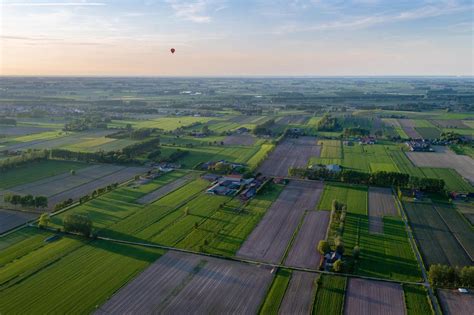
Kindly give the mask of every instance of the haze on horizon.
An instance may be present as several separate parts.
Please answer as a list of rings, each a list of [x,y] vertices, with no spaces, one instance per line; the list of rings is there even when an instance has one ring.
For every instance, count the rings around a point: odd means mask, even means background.
[[[0,0],[0,75],[81,75],[232,76],[259,75],[289,76],[441,75],[474,75],[473,1],[452,0],[442,1],[420,0],[407,1],[361,0],[342,1],[304,0],[95,0]],[[170,47],[176,48],[176,54],[170,55]]]

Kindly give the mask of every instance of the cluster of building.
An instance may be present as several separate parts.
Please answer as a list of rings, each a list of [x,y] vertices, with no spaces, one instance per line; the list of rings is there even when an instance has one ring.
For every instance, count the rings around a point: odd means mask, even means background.
[[[264,182],[264,179],[260,179],[252,178],[245,179],[240,175],[228,175],[222,176],[214,174],[206,174],[201,177],[204,179],[212,182],[211,187],[207,189],[207,193],[215,195],[228,196],[234,196],[239,192],[239,197],[242,201],[246,201],[250,199],[255,196],[258,190]]]
[[[434,151],[431,146],[431,143],[428,141],[422,139],[420,140],[411,140],[406,142],[406,144],[409,148],[410,151],[417,152],[434,152]]]

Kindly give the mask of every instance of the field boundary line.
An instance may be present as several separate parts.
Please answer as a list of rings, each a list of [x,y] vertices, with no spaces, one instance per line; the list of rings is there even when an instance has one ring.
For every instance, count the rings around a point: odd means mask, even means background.
[[[97,236],[97,239],[107,241],[119,243],[136,246],[140,246],[153,248],[157,248],[179,252],[215,258],[225,260],[245,263],[260,266],[265,266],[273,268],[279,268],[312,273],[324,274],[336,276],[341,276],[371,280],[402,284],[425,285],[424,283],[418,282],[381,278],[351,274],[331,272],[308,268],[294,267],[282,264],[278,264],[236,257],[233,257],[215,254],[201,252],[169,246],[157,244],[136,242],[117,239],[106,237]],[[80,234],[66,232],[66,234],[78,235]]]
[[[293,246],[293,245],[298,234],[301,229],[301,227],[303,224],[308,211],[312,211],[310,210],[305,210],[302,215],[299,222],[297,227],[296,228],[293,232],[292,236],[286,248],[282,258],[280,261],[282,264],[286,259],[287,257],[289,252]]]

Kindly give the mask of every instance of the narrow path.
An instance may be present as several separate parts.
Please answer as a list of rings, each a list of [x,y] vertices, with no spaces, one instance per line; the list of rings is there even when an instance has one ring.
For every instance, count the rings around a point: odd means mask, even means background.
[[[343,276],[371,280],[388,282],[401,284],[426,285],[423,283],[417,282],[405,281],[358,275],[342,273],[331,272],[308,268],[294,267],[281,264],[277,264],[236,257],[230,257],[221,255],[205,253],[163,245],[128,241],[105,237],[99,237],[96,239],[135,246],[141,246],[145,247],[156,248],[173,251],[209,257],[255,265],[264,266],[275,268],[283,268],[298,271],[339,276]]]
[[[396,197],[394,197],[400,210],[402,219],[404,222],[406,230],[412,249],[415,254],[417,260],[422,274],[423,280],[423,284],[427,289],[432,306],[436,315],[441,315],[442,313],[439,306],[433,290],[429,282],[426,269],[423,263],[422,258],[415,241],[410,225],[409,225],[405,209],[401,201]],[[397,192],[393,189],[394,196],[397,196]]]

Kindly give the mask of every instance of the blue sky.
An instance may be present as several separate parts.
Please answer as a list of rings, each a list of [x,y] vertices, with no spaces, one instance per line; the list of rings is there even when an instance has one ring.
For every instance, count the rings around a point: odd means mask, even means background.
[[[335,1],[313,0],[273,1],[265,0],[65,0],[0,0],[0,74],[152,75],[436,75],[473,75],[473,1],[393,1],[371,0]],[[173,46],[178,51],[173,56],[168,52]]]

